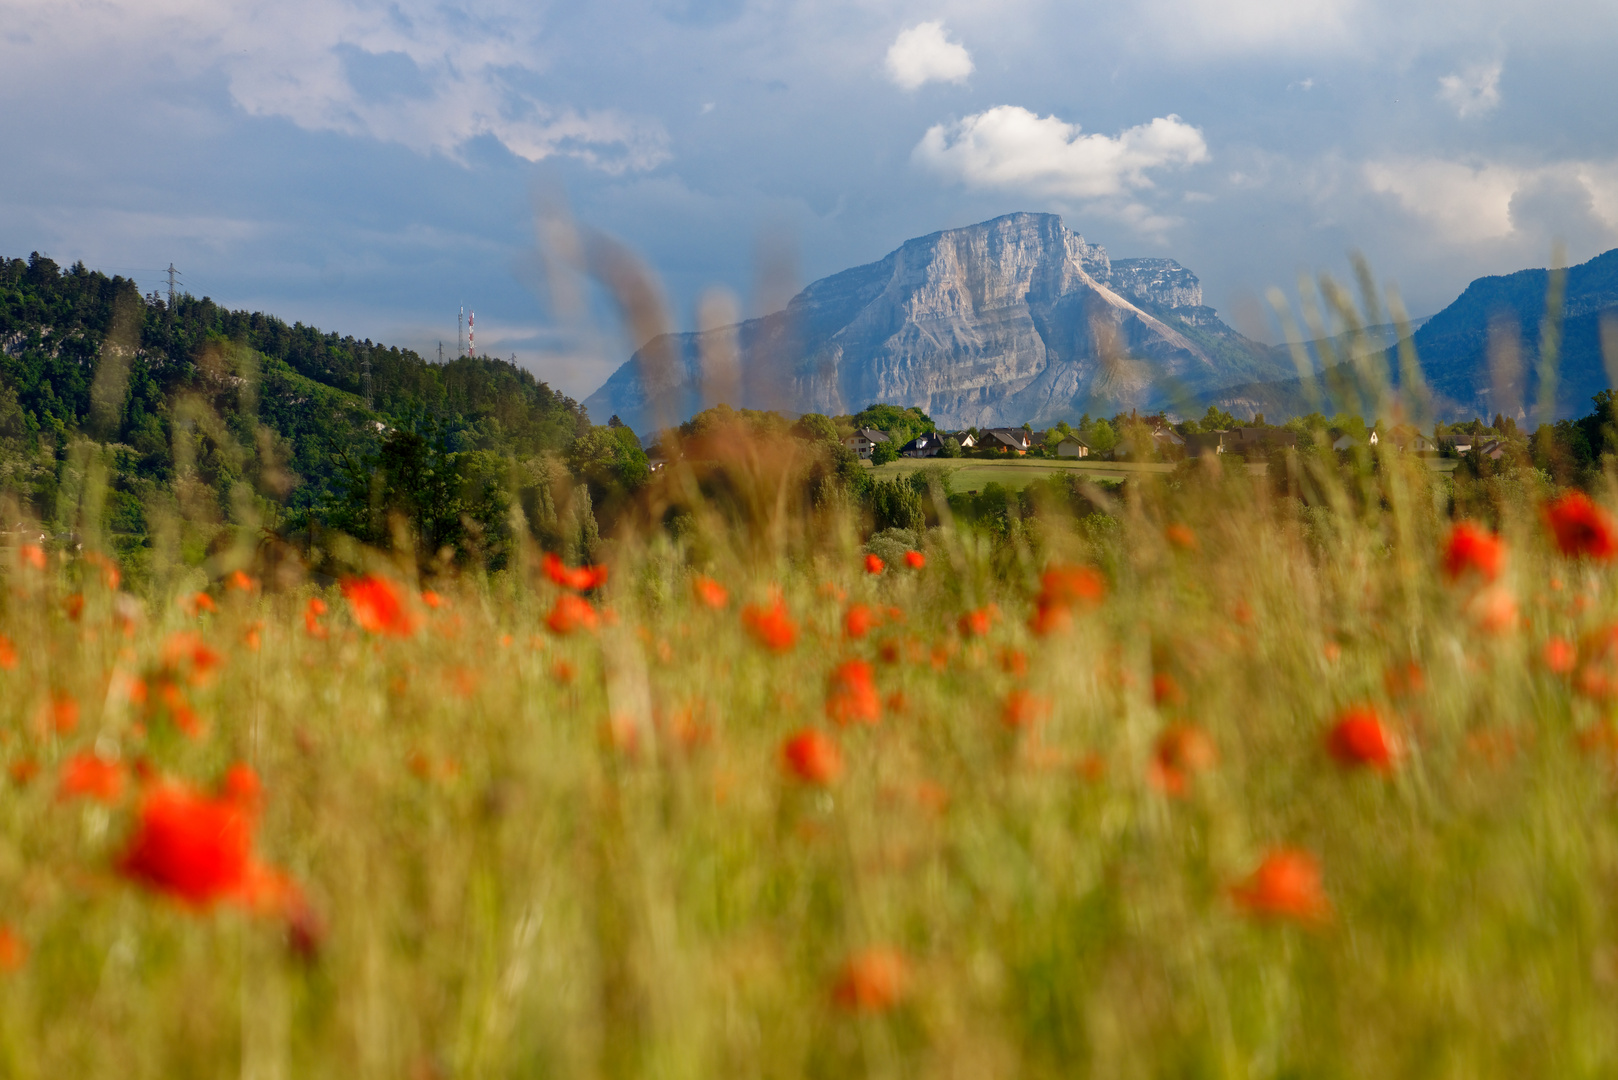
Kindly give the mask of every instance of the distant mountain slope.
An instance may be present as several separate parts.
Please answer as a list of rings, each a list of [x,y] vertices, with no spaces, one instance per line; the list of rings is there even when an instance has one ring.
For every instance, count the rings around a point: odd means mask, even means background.
[[[1432,400],[1434,415],[1446,420],[1486,416],[1503,411],[1522,421],[1538,399],[1540,324],[1545,314],[1550,275],[1546,269],[1531,269],[1474,280],[1458,299],[1420,326],[1412,338]],[[1610,385],[1601,351],[1600,326],[1603,318],[1618,318],[1618,248],[1568,270],[1556,398],[1556,417],[1572,417],[1587,413],[1591,396]],[[1215,403],[1235,412],[1262,410],[1268,418],[1307,411],[1308,403],[1300,380],[1290,379],[1228,387],[1215,396]],[[1494,387],[1490,361],[1491,325],[1520,340],[1520,380],[1509,386]],[[1397,354],[1391,348],[1385,357],[1397,385]],[[1328,402],[1328,408],[1354,408],[1352,403]]]
[[[1132,407],[1152,408],[1233,383],[1278,378],[1293,369],[1268,347],[1239,336],[1202,305],[1196,275],[1169,260],[1110,261],[1105,251],[1066,229],[1056,215],[1019,213],[909,241],[883,259],[815,281],[791,301],[785,311],[718,331],[672,335],[648,344],[584,402],[596,417],[615,413],[640,431],[679,421],[711,402],[801,412],[850,413],[874,401],[920,407],[945,426],[1039,423]],[[730,373],[711,358],[738,357]]]

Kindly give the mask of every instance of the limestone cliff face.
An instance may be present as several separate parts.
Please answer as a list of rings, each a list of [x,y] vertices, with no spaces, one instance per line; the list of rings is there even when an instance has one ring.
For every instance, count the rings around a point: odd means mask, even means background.
[[[1170,299],[1201,300],[1200,285],[1189,271],[1168,260],[1118,277],[1104,250],[1068,230],[1056,215],[1022,213],[909,241],[877,263],[841,272],[807,286],[781,313],[708,334],[675,334],[645,347],[584,403],[595,419],[615,412],[640,431],[675,423],[716,400],[743,407],[845,415],[876,401],[923,407],[941,426],[956,427],[1050,422],[1129,407],[1156,408],[1194,390],[1252,379],[1251,368],[1264,369],[1262,346],[1234,354],[1225,336],[1208,334],[1205,322],[1175,317]]]
[[[1202,303],[1202,292],[1199,279],[1193,273],[1172,259],[1144,258],[1113,261],[1110,283],[1117,290],[1134,299],[1140,299],[1165,308],[1200,307]]]

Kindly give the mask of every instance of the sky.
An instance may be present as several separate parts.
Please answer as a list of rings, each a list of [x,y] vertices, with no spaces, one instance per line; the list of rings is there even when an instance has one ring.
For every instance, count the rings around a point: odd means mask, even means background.
[[[1049,211],[1114,257],[1170,256],[1193,270],[1226,320],[1255,337],[1279,337],[1264,296],[1273,286],[1295,295],[1300,273],[1348,274],[1349,252],[1360,251],[1415,315],[1436,313],[1476,277],[1550,263],[1559,243],[1575,263],[1618,245],[1618,4],[1588,0],[1206,0],[934,2],[739,0],[0,0],[0,254],[76,260],[159,289],[171,261],[192,294],[374,340],[454,355],[460,305],[476,310],[478,352],[511,358],[573,397],[587,397],[639,342],[580,268],[583,237],[607,235],[638,256],[658,283],[668,326],[773,309],[809,280],[879,259],[907,239],[1020,210]]]

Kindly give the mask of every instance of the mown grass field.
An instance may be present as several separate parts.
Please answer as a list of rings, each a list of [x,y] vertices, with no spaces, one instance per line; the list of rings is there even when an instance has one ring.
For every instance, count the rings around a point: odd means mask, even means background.
[[[160,549],[152,596],[129,595],[103,559],[8,542],[0,630],[0,1074],[19,1077],[533,1077],[1609,1076],[1618,1071],[1618,740],[1610,716],[1618,679],[1610,519],[1596,510],[1564,552],[1544,523],[1549,484],[1529,473],[1497,483],[1481,532],[1455,537],[1427,466],[1387,457],[1374,472],[1310,464],[1317,497],[1309,507],[1234,469],[1130,486],[1103,533],[1041,518],[998,537],[940,525],[900,565],[872,566],[838,507],[795,520],[768,496],[789,478],[757,473],[755,498],[716,508],[691,533],[619,537],[604,580],[523,554],[515,571],[420,580],[414,564],[359,551],[342,586],[255,564],[211,579]]]
[[[904,459],[871,468],[874,475],[891,480],[906,475],[920,468],[940,467],[950,471],[952,489],[958,491],[980,490],[992,481],[1014,489],[1020,489],[1055,472],[1073,472],[1094,480],[1124,480],[1144,474],[1161,474],[1173,472],[1173,463],[1056,459],[1010,459],[1006,460],[933,458],[929,459]],[[1432,471],[1444,473],[1452,472],[1456,465],[1455,459],[1433,458],[1423,459]],[[1254,475],[1265,475],[1267,465],[1256,464],[1247,467]]]

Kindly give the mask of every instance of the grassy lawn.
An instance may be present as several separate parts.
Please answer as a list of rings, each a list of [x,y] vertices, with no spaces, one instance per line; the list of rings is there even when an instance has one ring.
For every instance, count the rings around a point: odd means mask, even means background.
[[[1054,472],[1077,472],[1093,480],[1122,480],[1143,474],[1172,472],[1175,465],[1168,463],[1074,460],[1068,459],[1013,459],[1002,461],[983,459],[906,459],[873,468],[873,472],[880,477],[891,479],[906,475],[921,467],[940,466],[951,470],[953,491],[980,490],[992,481],[1018,490]],[[1455,459],[1427,458],[1426,463],[1431,470],[1447,474],[1454,471],[1459,462]],[[1248,471],[1254,475],[1266,475],[1267,464],[1247,465]]]
[[[952,470],[952,488],[959,491],[980,489],[992,481],[1009,487],[1021,488],[1054,472],[1077,472],[1093,480],[1119,480],[1148,473],[1167,473],[1173,470],[1173,464],[1100,461],[1095,462],[1057,459],[1020,459],[1001,461],[978,459],[939,459],[922,460],[906,459],[873,468],[878,477],[891,478],[906,475],[923,466],[941,466]]]

